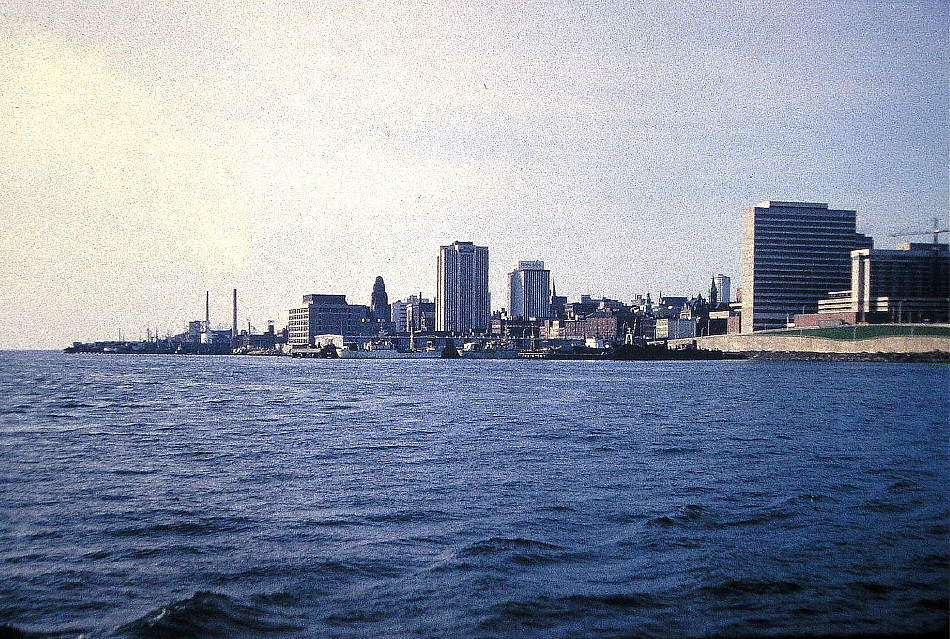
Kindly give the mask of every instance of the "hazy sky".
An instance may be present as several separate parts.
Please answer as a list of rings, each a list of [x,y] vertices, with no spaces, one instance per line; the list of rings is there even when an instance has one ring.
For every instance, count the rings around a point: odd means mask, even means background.
[[[344,293],[351,302],[368,303],[375,275],[384,276],[391,301],[418,292],[434,295],[437,247],[459,239],[489,246],[493,308],[505,305],[504,275],[517,259],[545,259],[561,294],[627,298],[646,291],[686,295],[705,290],[714,271],[739,277],[741,209],[765,199],[817,201],[859,210],[859,229],[874,235],[879,247],[892,247],[891,232],[930,227],[933,215],[946,220],[948,200],[948,2],[797,1],[472,3],[427,2],[71,1],[0,0],[0,347],[62,347],[75,340],[144,336],[146,326],[179,333],[186,320],[203,317],[204,290],[212,289],[212,322],[230,323],[230,289],[241,291],[241,323],[283,322],[305,293]]]

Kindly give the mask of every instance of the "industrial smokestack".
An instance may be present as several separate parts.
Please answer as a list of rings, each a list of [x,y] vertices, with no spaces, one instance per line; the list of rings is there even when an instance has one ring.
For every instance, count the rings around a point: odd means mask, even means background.
[[[210,331],[210,292],[206,290],[206,305],[205,328],[205,332]]]
[[[238,310],[237,291],[236,287],[233,291],[233,311],[232,334],[232,339],[236,339],[238,335]]]

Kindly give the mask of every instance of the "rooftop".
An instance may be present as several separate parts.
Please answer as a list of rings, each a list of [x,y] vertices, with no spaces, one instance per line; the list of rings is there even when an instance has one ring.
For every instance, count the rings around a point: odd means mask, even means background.
[[[781,201],[776,201],[771,200],[767,201],[763,201],[755,205],[758,208],[782,207],[785,208],[800,208],[823,209],[828,209],[828,203],[822,203],[797,202]]]

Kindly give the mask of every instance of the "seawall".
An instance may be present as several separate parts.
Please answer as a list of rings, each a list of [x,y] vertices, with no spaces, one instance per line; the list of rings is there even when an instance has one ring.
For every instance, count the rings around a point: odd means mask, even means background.
[[[793,335],[737,334],[712,336],[689,339],[670,340],[669,344],[671,348],[695,343],[696,348],[729,352],[802,352],[847,354],[868,353],[913,353],[950,352],[950,338],[943,336],[889,336],[850,340]]]

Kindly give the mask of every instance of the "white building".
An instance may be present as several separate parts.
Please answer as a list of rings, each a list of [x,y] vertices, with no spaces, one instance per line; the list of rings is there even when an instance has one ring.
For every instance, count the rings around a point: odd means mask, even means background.
[[[451,245],[440,247],[437,264],[436,331],[456,333],[481,332],[488,330],[490,317],[490,301],[488,283],[488,248],[476,246],[471,242],[456,242]]]
[[[721,273],[714,276],[713,280],[718,294],[718,302],[727,305],[731,303],[731,278]]]
[[[520,261],[514,265],[514,270],[509,274],[508,301],[509,316],[513,318],[532,319],[543,319],[551,317],[551,300],[550,271],[545,269],[543,261]]]

